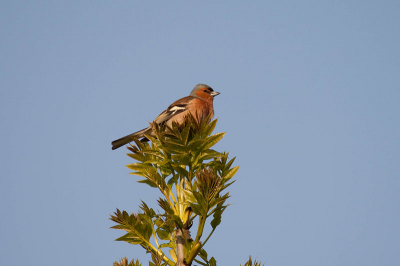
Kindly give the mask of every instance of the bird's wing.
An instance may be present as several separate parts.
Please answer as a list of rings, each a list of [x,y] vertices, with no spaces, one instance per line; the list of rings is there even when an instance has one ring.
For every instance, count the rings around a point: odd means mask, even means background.
[[[189,96],[183,98],[178,100],[172,104],[157,117],[154,121],[158,124],[162,124],[171,119],[175,116],[183,112],[188,111],[188,106],[190,103],[194,98],[195,97]]]

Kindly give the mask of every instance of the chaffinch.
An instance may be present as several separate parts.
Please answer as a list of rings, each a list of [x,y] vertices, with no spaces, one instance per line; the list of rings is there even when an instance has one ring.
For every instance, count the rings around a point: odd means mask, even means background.
[[[209,114],[211,119],[212,119],[214,115],[213,104],[213,98],[221,93],[215,92],[212,88],[207,85],[203,84],[197,84],[191,92],[189,96],[182,98],[178,100],[173,103],[156,118],[154,120],[157,124],[161,124],[165,123],[167,126],[172,127],[173,120],[179,124],[183,122],[185,116],[190,113],[196,117],[196,111],[199,118],[205,119]],[[112,142],[112,150],[116,149],[120,147],[133,141],[134,138],[145,138],[143,134],[150,134],[152,130],[150,126],[146,128],[116,140]]]

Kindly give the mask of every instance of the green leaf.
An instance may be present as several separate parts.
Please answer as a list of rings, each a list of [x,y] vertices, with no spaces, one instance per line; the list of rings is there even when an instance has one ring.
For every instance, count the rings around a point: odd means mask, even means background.
[[[127,227],[123,225],[117,224],[119,225],[115,225],[109,228],[113,229],[126,230]]]
[[[203,266],[207,266],[209,265],[196,259],[193,260]]]
[[[148,185],[152,187],[155,187],[156,189],[157,185],[157,184],[150,180],[146,179],[137,181],[139,183],[143,183]]]
[[[226,208],[228,206],[223,206],[222,203],[217,206],[215,211],[213,215],[213,219],[210,224],[214,230],[221,222],[221,217],[223,212]]]
[[[170,188],[172,187],[172,185],[177,183],[179,178],[179,175],[177,174],[175,175],[168,180],[168,183],[167,183]]]
[[[158,236],[161,240],[170,240],[171,238],[171,233],[165,230],[166,229],[158,228],[156,231],[156,232]]]
[[[181,138],[183,145],[185,145],[186,146],[188,142],[188,139],[191,126],[190,128],[190,126],[186,126],[182,131],[181,136],[183,138]]]
[[[145,149],[148,145],[147,143],[139,141],[139,140],[138,138],[134,138],[134,141],[137,147],[138,149],[139,147],[139,150]]]
[[[218,133],[211,136],[206,139],[207,140],[206,144],[207,143],[203,149],[208,149],[215,145],[218,142],[223,138],[226,133],[224,132],[220,133]]]
[[[189,174],[187,170],[182,167],[178,165],[173,165],[173,169],[179,174],[185,177],[187,177]]]
[[[131,163],[133,164],[129,164],[125,166],[132,170],[139,171],[145,168],[143,164],[137,163]]]
[[[212,200],[209,205],[209,209],[211,209],[215,206],[219,204],[221,204],[225,202],[230,196],[229,197],[229,192],[225,194],[224,195],[219,197]]]
[[[128,173],[132,175],[137,175],[143,177],[147,177],[145,175],[139,172],[130,172],[132,173]]]
[[[172,144],[168,143],[164,143],[166,144],[162,145],[172,153],[179,154],[185,153],[186,152],[186,148],[182,146]]]
[[[143,162],[147,159],[146,158],[143,154],[137,153],[131,154],[133,153],[128,153],[127,155],[132,158],[138,161]]]
[[[129,145],[131,146],[126,146],[128,150],[132,152],[133,153],[137,153],[139,150],[137,147],[131,144]]]
[[[151,208],[149,208],[147,204],[143,201],[142,202],[141,200],[142,204],[140,207],[149,218],[154,218],[156,215],[155,211]]]
[[[217,123],[218,122],[218,118],[214,120],[209,123],[205,128],[203,132],[202,136],[205,137],[209,136],[213,131],[214,130]]]
[[[178,228],[183,228],[183,224],[182,221],[179,216],[175,215],[171,215],[170,217],[172,221],[173,220],[175,222]]]
[[[127,167],[132,170],[143,173],[147,170],[152,167],[152,165],[148,163],[131,163],[133,164],[128,164]]]
[[[160,171],[163,176],[169,176],[172,172],[170,168],[168,167],[160,167]]]
[[[216,261],[214,257],[210,257],[212,258],[209,260],[209,265],[212,266],[216,266],[216,264],[217,266]]]
[[[147,149],[145,150],[140,151],[144,154],[146,154],[154,156],[160,158],[158,159],[163,159],[165,158],[163,153],[160,151]]]
[[[235,175],[239,168],[238,166],[237,166],[233,168],[228,171],[223,177],[225,180],[229,180],[230,179]]]
[[[207,141],[204,139],[199,139],[189,142],[188,146],[188,150],[197,150],[201,148],[199,147],[205,146]]]
[[[146,161],[143,162],[149,165],[151,165],[158,166],[162,164],[162,160],[151,158],[147,158]],[[145,167],[144,169],[146,169]]]
[[[205,151],[199,156],[198,160],[208,160],[212,159],[216,157],[218,157],[222,154],[214,150],[210,149],[209,149]]]
[[[175,154],[177,155],[172,155],[172,161],[173,159],[174,163],[176,163],[180,165],[189,165],[190,163],[190,159],[188,155],[186,154]]]
[[[225,169],[230,169],[230,168],[234,161],[235,161],[236,157],[233,157],[229,162],[225,164]]]
[[[169,241],[171,242],[161,244],[160,247],[161,248],[170,247],[168,248],[174,249],[176,245],[175,246],[175,241],[173,240]]]
[[[209,137],[204,141],[202,145],[201,145],[194,150],[192,150],[194,155],[194,161],[198,160],[198,156],[204,152],[206,150],[210,148],[223,138],[223,136],[226,134],[224,133],[218,133]]]
[[[144,183],[148,184],[153,187],[154,187],[155,184],[160,190],[164,192],[167,187],[165,180],[157,171],[155,167],[151,166],[152,167],[145,167],[147,168],[140,169],[141,173],[141,175],[145,177],[148,181],[142,180],[138,182],[143,183]],[[139,169],[139,167],[134,167],[137,169]]]
[[[181,139],[181,134],[179,128],[179,124],[175,121],[173,121],[172,124],[172,128],[168,128],[172,130],[172,131],[178,139]]]
[[[199,253],[199,257],[201,258],[206,262],[208,262],[208,258],[207,260],[208,255],[205,249],[202,248]]]
[[[190,203],[189,205],[192,209],[193,213],[198,214],[196,215],[202,216],[204,215],[204,211],[202,207],[203,206],[201,206],[198,204],[194,203]]]
[[[136,235],[132,233],[128,233],[116,239],[116,241],[123,241],[127,242],[131,244],[137,245],[142,243],[143,241]]]
[[[186,203],[197,203],[197,201],[193,194],[193,191],[191,190],[185,189],[183,190],[184,198]]]
[[[159,198],[157,201],[159,205],[166,213],[167,214],[174,214],[174,210],[172,209],[170,205],[166,199]]]
[[[158,216],[154,223],[157,227],[162,227],[164,224],[165,223],[162,218]]]
[[[157,146],[157,145],[159,142],[158,138],[155,137],[151,135],[147,134],[144,135],[144,136],[151,141],[152,144]],[[150,145],[147,145],[146,148],[150,147]],[[145,143],[147,144],[146,141]]]
[[[208,210],[208,206],[207,201],[203,196],[203,195],[198,192],[194,191],[193,190],[193,194],[198,204],[194,204],[198,206],[194,206],[194,208],[200,208],[200,215],[202,216],[206,216]],[[190,206],[193,208],[191,204]]]
[[[227,159],[229,155],[229,153],[224,153],[222,157],[221,158],[221,162],[224,166],[226,163]]]
[[[150,221],[151,223],[151,219],[142,220],[139,218],[140,214],[139,215],[133,214],[130,215],[125,211],[122,212],[117,209],[113,216],[112,214],[110,219],[115,222],[119,224],[118,226],[113,226],[112,228],[125,230],[129,233],[117,239],[119,241],[125,241],[134,244],[144,244],[141,242],[148,241],[152,233],[152,226],[147,222]]]
[[[164,145],[166,146],[170,146],[168,145],[173,146],[171,145],[175,146],[179,146],[181,148],[185,148],[185,143],[181,140],[180,139],[168,138],[167,140],[166,138]]]

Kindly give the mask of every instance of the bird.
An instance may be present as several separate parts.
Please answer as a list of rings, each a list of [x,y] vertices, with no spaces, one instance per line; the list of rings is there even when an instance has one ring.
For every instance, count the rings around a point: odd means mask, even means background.
[[[174,102],[158,116],[153,121],[158,124],[165,124],[170,127],[172,127],[172,121],[180,124],[184,121],[185,117],[190,113],[194,116],[198,115],[202,120],[209,116],[211,120],[214,115],[213,101],[215,96],[219,95],[220,93],[215,91],[209,86],[205,84],[199,84],[194,87],[189,96],[184,97]],[[150,126],[141,130],[123,137],[112,142],[112,150],[114,150],[133,141],[135,138],[147,140],[144,135],[152,132],[151,126]]]

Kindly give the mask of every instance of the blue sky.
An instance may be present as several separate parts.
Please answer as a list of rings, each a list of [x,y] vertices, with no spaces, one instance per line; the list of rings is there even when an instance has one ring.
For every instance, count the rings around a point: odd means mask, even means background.
[[[197,83],[206,83],[222,94],[215,98],[215,113],[219,121],[215,132],[228,132],[215,149],[229,151],[240,167],[235,184],[230,187],[232,205],[225,212],[220,226],[207,244],[209,254],[216,257],[218,265],[244,265],[249,255],[270,265],[398,265],[400,261],[400,106],[400,30],[400,1],[179,1],[175,2],[125,1],[5,1],[0,11],[0,115],[2,144],[0,166],[0,265],[110,265],[121,257],[138,258],[146,265],[148,258],[140,247],[113,241],[123,233],[108,228],[114,224],[107,217],[117,208],[136,213],[141,198],[156,209],[157,191],[139,183],[124,165],[132,162],[123,148],[112,152],[110,141],[143,128],[173,101],[187,95]]]

